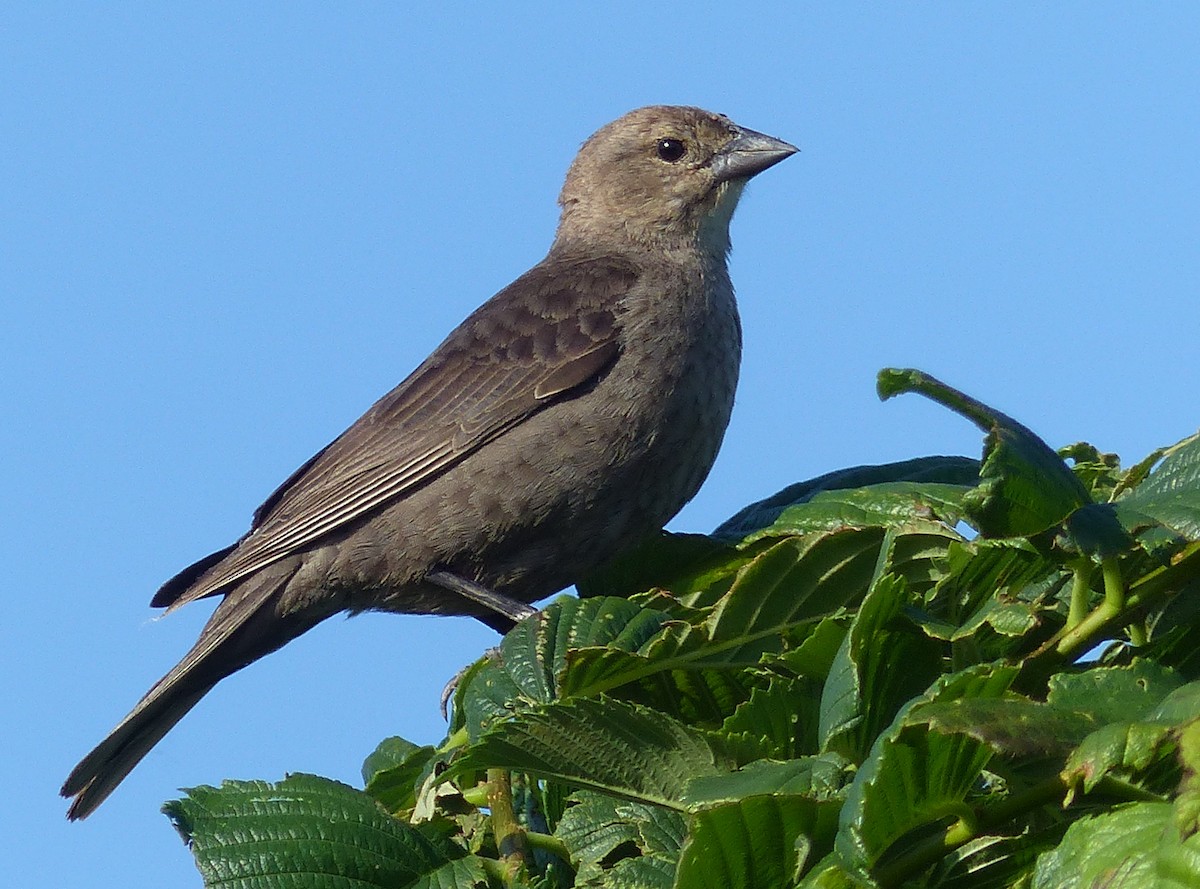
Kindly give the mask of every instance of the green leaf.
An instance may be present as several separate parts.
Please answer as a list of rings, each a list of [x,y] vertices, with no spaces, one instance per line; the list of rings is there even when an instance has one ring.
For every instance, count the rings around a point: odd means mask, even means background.
[[[909,720],[909,724],[925,723],[938,733],[968,736],[984,743],[997,753],[1034,758],[1056,758],[1064,756],[1089,735],[1096,727],[1098,721],[1090,714],[1014,697],[1001,699],[977,698],[942,701],[923,705]]]
[[[1075,510],[1092,501],[1087,490],[1058,454],[1026,427],[1009,417],[928,375],[914,369],[887,369],[879,373],[878,390],[881,398],[886,399],[902,393],[917,392],[969,419],[986,433],[979,485],[963,502],[963,507],[984,537],[1009,537],[1034,535],[1060,524]]]
[[[564,670],[568,651],[575,648],[593,646],[605,651],[638,650],[670,621],[667,615],[620,598],[600,597],[583,600],[568,596],[561,596],[536,614],[522,621],[505,636],[497,650],[466,674],[456,690],[456,726],[465,725],[472,739],[477,739],[492,721],[508,717],[517,709],[555,700],[561,693],[558,676]]]
[[[735,772],[697,777],[690,782],[682,800],[694,810],[718,803],[730,802],[753,796],[774,793],[805,796],[818,801],[827,801],[837,796],[846,782],[851,763],[836,754],[822,754],[783,761],[756,761]]]
[[[1004,695],[1017,674],[1015,668],[984,665],[940,678],[926,694],[910,702],[875,743],[851,785],[842,812],[836,847],[841,865],[862,881],[871,881],[871,871],[900,840],[913,831],[966,817],[964,802],[992,755],[987,745],[966,735],[940,734],[932,724],[922,723],[921,708],[930,704],[962,699],[998,698]]]
[[[916,532],[945,533],[946,528],[955,525],[963,515],[962,500],[973,488],[963,486],[896,482],[855,489],[815,492],[809,500],[785,507],[771,524],[747,534],[741,539],[744,546],[765,538],[853,528],[887,527],[899,532]]]
[[[1116,502],[1116,508],[1129,524],[1135,523],[1140,516],[1148,517],[1190,540],[1200,539],[1200,434],[1196,434],[1165,450],[1166,458],[1140,485]]]
[[[928,882],[929,889],[1025,889],[1028,885],[1039,855],[1056,847],[1066,829],[1066,824],[1055,823],[1044,829],[1024,833],[1018,836],[982,836],[949,852],[935,868]]]
[[[448,778],[486,768],[507,768],[638,801],[684,810],[682,799],[692,778],[730,770],[732,763],[715,751],[703,734],[668,716],[634,704],[604,697],[553,703],[523,711],[495,725],[454,762]]]
[[[774,527],[778,533],[790,533],[786,529],[823,530],[837,528],[829,520],[837,511],[838,496],[826,498],[823,505],[808,511],[797,508],[828,492],[851,493],[850,511],[861,510],[856,519],[861,524],[882,524],[905,517],[931,518],[937,516],[951,523],[960,510],[960,496],[978,482],[979,461],[963,457],[945,457],[937,456],[875,466],[861,466],[834,472],[787,487],[770,497],[747,506],[712,532],[716,539],[738,542]]]
[[[1047,702],[1060,708],[1090,714],[1098,724],[1111,723],[1124,723],[1141,719],[1158,707],[1168,694],[1184,684],[1175,672],[1149,661],[1139,659],[1125,667],[1094,667],[1075,673],[1058,673],[1050,679]]]
[[[675,889],[790,889],[795,883],[812,847],[810,836],[820,831],[820,805],[807,797],[777,794],[750,797],[701,811],[692,817],[688,838],[679,860]]]
[[[1075,788],[1081,787],[1085,793],[1089,792],[1105,777],[1115,771],[1126,775],[1144,771],[1171,750],[1171,731],[1168,727],[1144,722],[1109,724],[1088,735],[1070,756],[1062,774],[1071,789],[1068,801],[1073,797]]]
[[[819,731],[820,749],[837,751],[855,762],[861,761],[878,733],[890,723],[903,704],[928,686],[940,672],[942,663],[942,646],[919,631],[902,612],[909,599],[908,587],[902,579],[888,575],[879,580],[862,603],[830,671],[821,695]]]
[[[1023,539],[979,540],[954,545],[947,549],[944,572],[925,605],[927,612],[945,622],[944,630],[930,629],[937,637],[957,640],[972,637],[986,624],[994,631],[1009,636],[1021,636],[1052,616],[1049,612],[1055,603],[1041,603],[1065,584],[1071,576],[1062,567]]]
[[[1190,721],[1200,714],[1200,681],[1194,681],[1170,691],[1146,716],[1146,720],[1162,724],[1177,725]]]
[[[697,593],[732,575],[747,557],[725,542],[701,534],[677,534],[663,531],[620,555],[576,584],[580,597],[611,596],[626,598],[633,594],[657,588],[669,590],[679,596]]]
[[[1193,889],[1200,884],[1200,833],[1183,839],[1173,823],[1173,807],[1168,803],[1137,803],[1098,816],[1083,818],[1071,825],[1059,847],[1039,858],[1033,883],[1034,889],[1147,889]]]
[[[648,879],[642,886],[659,886],[659,875],[665,874],[665,887],[672,885],[679,855],[687,830],[684,815],[662,807],[619,799],[583,790],[574,797],[575,803],[568,808],[554,833],[571,851],[572,862],[577,870],[576,885],[600,885],[605,886],[634,885],[635,878]],[[651,863],[651,870],[647,873],[644,866]]]
[[[417,785],[430,759],[437,753],[432,746],[418,746],[400,737],[391,737],[381,742],[376,749],[364,762],[362,769],[366,792],[392,813],[413,807],[415,803]]]
[[[736,739],[739,751],[747,751],[745,756],[739,756],[740,761],[765,758],[788,759],[817,750],[818,699],[817,684],[809,680],[773,677],[766,688],[758,688],[722,723],[721,734],[728,739]]]
[[[828,534],[784,538],[761,552],[741,568],[731,588],[699,626],[673,622],[636,650],[590,647],[572,652],[561,680],[563,695],[593,695],[664,672],[710,668],[738,668],[755,665],[765,653],[781,651],[786,634],[803,623],[822,618],[864,594],[885,541],[882,531],[845,530]]]
[[[167,803],[163,809],[191,849],[207,886],[236,886],[240,889],[291,889],[296,886],[363,889],[408,886],[432,876],[466,853],[447,843],[436,844],[418,830],[387,815],[368,795],[343,784],[311,775],[295,774],[276,784],[226,781],[220,788],[204,786],[189,789],[185,798]],[[476,881],[447,883],[443,880],[428,886],[471,887]]]

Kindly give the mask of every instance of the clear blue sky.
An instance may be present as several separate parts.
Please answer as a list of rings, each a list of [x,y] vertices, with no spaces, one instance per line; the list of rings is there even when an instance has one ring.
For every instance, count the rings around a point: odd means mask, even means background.
[[[1132,460],[1197,429],[1200,368],[1200,6],[1101,4],[792,4],[772,14],[733,4],[510,5],[500,14],[466,4],[424,14],[397,4],[24,4],[0,11],[0,265],[5,299],[0,334],[0,485],[4,491],[3,802],[0,857],[12,886],[199,887],[191,859],[157,808],[181,786],[309,771],[355,782],[362,758],[386,735],[439,741],[438,689],[494,638],[469,620],[367,616],[328,623],[218,687],[147,759],[90,821],[68,826],[56,790],[68,770],[190,645],[210,608],[200,603],[158,622],[147,601],[174,570],[243,533],[254,508],[276,484],[412,369],[468,311],[541,257],[552,236],[560,180],[579,143],[601,124],[643,103],[694,103],[798,144],[803,152],[753,182],[734,221],[732,271],[740,296],[746,343],[741,391],[724,450],[708,484],[672,527],[707,531],[748,501],[832,468],[936,453],[979,453],[980,436],[963,421],[913,397],[879,404],[873,376],[882,365],[917,365],[1016,416],[1057,446],[1083,438]]]

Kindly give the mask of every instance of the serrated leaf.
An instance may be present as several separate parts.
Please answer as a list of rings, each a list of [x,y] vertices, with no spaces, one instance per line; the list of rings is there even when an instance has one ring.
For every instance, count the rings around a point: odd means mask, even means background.
[[[1182,839],[1172,820],[1172,806],[1168,803],[1137,803],[1099,816],[1082,818],[1071,825],[1058,848],[1040,857],[1033,881],[1033,889],[1150,889],[1193,889],[1200,884],[1200,834]]]
[[[414,806],[418,781],[424,772],[429,761],[437,752],[432,746],[418,746],[400,737],[393,737],[383,740],[364,762],[362,769],[366,792],[390,812],[397,812]]]
[[[898,715],[886,732],[879,736],[851,785],[841,815],[836,847],[841,865],[858,879],[870,882],[872,869],[894,845],[911,832],[942,821],[960,808],[992,754],[987,745],[965,735],[943,735],[921,721],[921,708],[930,704],[962,699],[998,698],[1004,695],[1017,674],[1015,668],[984,665],[940,678],[927,693],[913,700]]]
[[[938,636],[958,640],[972,635],[1002,609],[1010,606],[1017,611],[1007,616],[1022,626],[1029,622],[1036,624],[1043,607],[1037,604],[1039,600],[1064,585],[1071,575],[1024,539],[1011,540],[977,540],[947,547],[943,576],[936,585],[925,607],[932,615],[942,619],[950,629]]]
[[[1189,540],[1200,539],[1200,434],[1196,434],[1163,451],[1166,455],[1161,464],[1133,490],[1116,501],[1116,510],[1125,517],[1127,524],[1135,524],[1138,516],[1147,516]]]
[[[728,771],[733,764],[715,751],[703,734],[668,716],[628,702],[605,697],[597,699],[576,699],[544,705],[523,711],[495,725],[455,761],[448,777],[489,768],[507,768],[630,799],[683,810],[682,800],[689,781],[696,776]]]
[[[886,369],[879,374],[877,387],[881,398],[886,399],[902,393],[917,392],[969,419],[986,433],[979,485],[962,504],[983,537],[1013,537],[1034,535],[1060,524],[1075,510],[1092,501],[1087,490],[1059,455],[1029,429],[1015,420],[928,375],[914,369]]]
[[[811,836],[820,832],[820,804],[803,796],[765,795],[751,797],[699,811],[691,820],[688,839],[680,856],[675,889],[790,889],[795,883],[812,846]],[[829,846],[827,837],[821,846]]]
[[[1125,667],[1095,667],[1075,673],[1059,673],[1050,678],[1047,702],[1055,707],[1091,714],[1099,725],[1110,722],[1124,723],[1140,719],[1159,706],[1165,697],[1184,683],[1174,671],[1146,660],[1140,659]]]
[[[836,754],[822,754],[783,761],[758,761],[734,772],[698,777],[690,781],[682,801],[695,809],[719,803],[736,801],[747,797],[772,793],[806,796],[817,801],[826,801],[835,797],[843,787],[850,772],[850,762]]]
[[[1163,755],[1171,740],[1171,732],[1169,727],[1143,722],[1106,725],[1087,736],[1071,754],[1061,775],[1072,790],[1081,785],[1085,793],[1089,792],[1106,776],[1115,771],[1127,774],[1142,771]]]
[[[801,624],[824,616],[862,595],[870,579],[885,539],[882,531],[844,531],[829,534],[786,538],[763,551],[741,568],[733,585],[701,625],[671,624],[637,650],[623,651],[592,647],[571,652],[562,680],[562,693],[572,695],[592,695],[666,671],[711,668],[736,668],[755,665],[764,653],[781,650],[785,634]]]
[[[748,699],[740,704],[721,726],[721,734],[728,738],[736,738],[739,751],[754,753],[748,759],[790,759],[802,754],[816,752],[819,686],[811,680],[772,677],[767,687],[754,689]],[[739,761],[749,761],[745,756],[739,756]]]
[[[462,858],[450,861],[440,867],[421,876],[412,884],[411,889],[472,889],[488,886],[488,874],[482,859],[475,855],[468,855]]]
[[[908,485],[908,489],[896,488],[894,492],[905,490],[910,492],[882,512],[892,521],[900,514],[929,517],[939,515],[952,524],[951,516],[957,514],[958,499],[963,491],[974,486],[978,480],[978,461],[963,457],[936,456],[880,465],[862,466],[834,472],[790,486],[767,498],[747,506],[725,522],[712,533],[714,538],[731,541],[740,541],[780,522],[788,523],[782,516],[795,507],[808,503],[823,492],[877,488],[883,500],[888,500],[885,485]],[[929,490],[928,502],[922,503],[921,489]],[[945,514],[938,513],[938,503],[945,509]],[[860,495],[869,501],[871,496]]]
[[[603,880],[617,881],[631,879],[633,872],[621,863],[633,859],[655,858],[666,864],[671,878],[686,834],[686,821],[681,813],[662,807],[619,799],[597,793],[582,791],[575,796],[575,803],[567,809],[554,834],[571,850],[572,862],[577,869],[578,885],[606,885]]]
[[[856,762],[862,759],[876,736],[889,723],[903,704],[930,684],[940,671],[942,659],[941,645],[917,630],[903,614],[909,595],[907,583],[889,574],[875,584],[863,602],[835,659],[821,694],[818,729],[820,749],[836,751]]]
[[[466,853],[446,844],[436,845],[418,830],[387,815],[368,795],[343,784],[311,775],[295,774],[278,783],[225,781],[220,788],[204,786],[189,789],[185,798],[167,803],[163,809],[190,847],[207,886],[236,886],[240,889],[291,889],[297,885],[363,889],[407,886],[438,871]],[[442,885],[468,888],[473,883]]]
[[[564,595],[519,624],[504,637],[498,649],[470,671],[458,685],[455,710],[472,739],[477,739],[492,721],[508,717],[517,709],[555,700],[559,695],[559,674],[565,669],[568,651],[581,647],[597,647],[601,650],[618,652],[627,648],[637,650],[658,634],[669,621],[668,615],[619,598],[599,597],[583,600]]]

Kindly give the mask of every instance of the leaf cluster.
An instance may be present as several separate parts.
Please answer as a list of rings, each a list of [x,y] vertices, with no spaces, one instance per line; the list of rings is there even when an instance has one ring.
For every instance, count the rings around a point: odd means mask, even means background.
[[[164,808],[190,845],[207,885],[262,889],[293,887],[611,887],[615,889],[839,889],[843,887],[1186,887],[1200,885],[1200,440],[1195,436],[1123,470],[1117,458],[1080,443],[1056,453],[1023,425],[917,371],[884,371],[881,395],[920,392],[975,422],[985,434],[983,458],[933,457],[829,473],[746,508],[710,535],[660,535],[522,623],[461,676],[449,734],[437,748],[389,738],[366,760],[362,790],[310,775],[193,789]]]

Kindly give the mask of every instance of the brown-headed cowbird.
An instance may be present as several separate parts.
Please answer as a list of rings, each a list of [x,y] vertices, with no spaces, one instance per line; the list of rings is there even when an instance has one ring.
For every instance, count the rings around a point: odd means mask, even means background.
[[[220,680],[340,611],[469,614],[500,627],[532,611],[527,604],[562,589],[621,550],[659,529],[695,494],[714,461],[731,413],[740,359],[741,331],[727,265],[730,219],[746,181],[797,150],[785,142],[739,127],[725,117],[691,107],[651,106],[629,113],[588,138],[571,166],[560,197],[561,219],[548,257],[472,313],[411,375],[281,485],[254,514],[251,530],[237,543],[186,568],[158,591],[151,604],[171,610],[203,597],[224,596],[192,649],[70,774],[62,788],[72,820],[91,813],[166,732]]]

